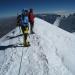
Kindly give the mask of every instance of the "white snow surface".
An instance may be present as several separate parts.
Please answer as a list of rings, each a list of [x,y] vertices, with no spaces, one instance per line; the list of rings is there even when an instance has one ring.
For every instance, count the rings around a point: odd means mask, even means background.
[[[22,34],[19,29],[18,27],[12,31],[7,35],[0,40],[0,75],[74,75],[75,73],[75,35],[72,34],[59,28],[58,27],[38,18],[35,18],[35,22],[34,29],[35,34],[30,34],[28,39],[29,39],[31,46],[29,47],[20,47],[22,46],[17,44],[24,42],[23,41],[23,37],[22,35],[20,36],[18,35]]]

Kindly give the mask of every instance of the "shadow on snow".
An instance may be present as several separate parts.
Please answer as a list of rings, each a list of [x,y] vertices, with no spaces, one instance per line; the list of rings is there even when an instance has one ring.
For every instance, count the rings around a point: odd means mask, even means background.
[[[20,45],[19,46],[14,44],[15,45],[10,45],[4,46],[0,46],[0,50],[5,50],[9,48],[13,48],[20,47],[25,47]]]
[[[7,38],[7,40],[16,38],[22,36],[24,34],[19,34],[21,35],[13,36],[12,37],[10,36],[5,37]]]

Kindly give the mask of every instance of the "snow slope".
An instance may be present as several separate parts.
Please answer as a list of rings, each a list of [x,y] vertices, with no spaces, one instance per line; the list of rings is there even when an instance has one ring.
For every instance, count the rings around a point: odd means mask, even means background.
[[[74,35],[63,30],[54,25],[52,25],[40,19],[36,18],[35,19],[35,24],[34,28],[35,34],[31,35],[30,33],[29,38],[29,40],[31,44],[31,46],[27,48],[27,47],[25,48],[19,45],[18,44],[24,41],[21,40],[23,40],[23,36],[22,36],[20,31],[18,27],[15,29],[10,33],[3,39],[0,40],[0,51],[1,49],[4,53],[4,59],[1,61],[3,61],[0,71],[0,75],[74,75],[75,73],[75,58],[74,60],[75,56],[75,37]]]
[[[57,18],[53,25],[58,26],[59,27],[61,19],[63,18],[61,17],[57,17]]]

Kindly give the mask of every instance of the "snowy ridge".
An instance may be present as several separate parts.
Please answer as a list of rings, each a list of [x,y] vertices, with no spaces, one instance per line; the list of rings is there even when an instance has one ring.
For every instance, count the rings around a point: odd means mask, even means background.
[[[4,38],[0,44],[0,48],[1,46],[0,50],[4,50],[4,58],[3,65],[1,67],[0,71],[0,75],[74,75],[75,73],[75,45],[74,47],[75,43],[75,37],[74,35],[67,32],[61,29],[56,26],[54,26],[40,19],[36,18],[35,19],[35,24],[34,28],[35,34],[29,36],[29,41],[30,39],[31,46],[27,48],[22,47],[19,45],[16,44],[23,42],[23,36],[21,35],[22,33],[20,32],[18,26],[15,30],[14,28],[14,33],[13,31],[6,36],[5,39]]]

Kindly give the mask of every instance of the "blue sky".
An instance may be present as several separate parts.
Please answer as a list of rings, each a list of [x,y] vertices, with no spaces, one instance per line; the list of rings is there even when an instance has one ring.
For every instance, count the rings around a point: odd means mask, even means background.
[[[62,11],[66,11],[71,12],[75,10],[75,0],[0,0],[0,17],[4,17],[15,16],[17,13],[18,12],[22,10],[23,8],[27,9],[32,8],[34,9],[35,13],[47,12],[51,12]]]

